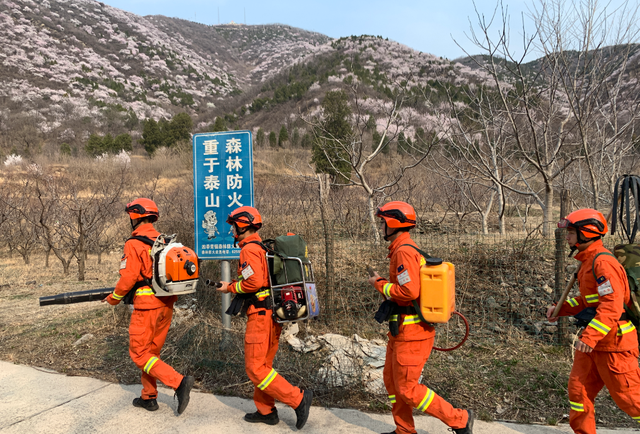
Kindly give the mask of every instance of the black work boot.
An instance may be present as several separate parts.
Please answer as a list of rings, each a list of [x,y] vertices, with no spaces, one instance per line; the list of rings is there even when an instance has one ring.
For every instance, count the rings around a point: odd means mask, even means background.
[[[311,406],[313,394],[312,390],[303,390],[303,398],[301,402],[295,411],[297,417],[296,428],[298,429],[302,429],[306,423],[309,415],[309,411]]]
[[[244,420],[251,423],[264,423],[270,425],[275,425],[279,423],[278,413],[276,408],[274,407],[271,413],[264,415],[257,411],[253,413],[248,413],[244,415]]]
[[[149,411],[154,411],[158,410],[159,407],[157,403],[156,399],[144,399],[140,397],[139,398],[135,398],[133,401],[133,406],[143,408]]]
[[[181,382],[179,386],[175,391],[175,396],[178,400],[178,407],[177,411],[179,415],[183,413],[187,406],[189,402],[190,398],[190,392],[194,384],[195,380],[193,376],[185,376]]]
[[[474,414],[472,410],[467,410],[468,414],[468,421],[465,427],[456,429],[455,428],[451,428],[452,432],[454,432],[457,434],[473,434]]]

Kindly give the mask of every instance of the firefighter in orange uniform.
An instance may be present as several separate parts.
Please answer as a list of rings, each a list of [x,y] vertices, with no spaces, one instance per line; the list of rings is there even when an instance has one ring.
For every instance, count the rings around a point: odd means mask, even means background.
[[[151,287],[152,267],[152,260],[149,254],[150,246],[132,237],[145,237],[155,240],[160,234],[155,230],[153,224],[159,217],[158,207],[151,199],[139,198],[128,204],[125,210],[130,216],[133,236],[125,242],[123,255],[120,266],[120,276],[113,293],[103,300],[114,306],[128,295],[133,297],[134,310],[132,314],[129,328],[130,344],[129,348],[131,360],[142,370],[141,381],[143,386],[141,397],[133,399],[133,405],[151,411],[158,410],[156,379],[174,389],[178,402],[178,414],[182,414],[188,405],[191,389],[194,384],[194,377],[181,375],[159,358],[171,323],[173,306],[178,296],[164,297],[156,297]],[[136,291],[132,295],[129,291]]]
[[[606,218],[599,212],[592,209],[582,209],[572,213],[558,223],[558,227],[567,228],[567,241],[572,250],[579,250],[575,258],[582,263],[577,276],[581,296],[564,301],[559,316],[573,316],[588,308],[595,308],[595,316],[583,330],[577,343],[573,366],[570,375],[568,388],[570,405],[570,425],[576,434],[596,434],[594,400],[599,391],[606,386],[617,405],[635,420],[640,422],[640,369],[638,365],[638,339],[635,327],[625,312],[625,304],[630,302],[630,290],[625,270],[610,251],[604,248],[601,238],[608,232]],[[547,318],[554,323],[558,318],[553,316],[554,306],[547,310]]]
[[[383,316],[390,321],[390,330],[383,376],[384,381],[392,406],[392,413],[397,429],[392,434],[416,434],[412,412],[415,408],[439,419],[450,427],[457,434],[471,434],[474,420],[473,412],[455,408],[429,388],[417,382],[434,344],[435,330],[431,325],[421,322],[412,304],[412,300],[418,299],[420,294],[420,267],[426,263],[424,257],[416,250],[417,246],[411,238],[408,231],[416,226],[416,213],[412,206],[404,202],[394,201],[386,204],[377,210],[376,216],[381,218],[381,226],[385,240],[389,242],[390,280],[382,278],[376,273],[369,279],[369,283],[382,293],[387,301],[382,305],[389,309]],[[392,323],[396,324],[398,328],[391,327]]]
[[[254,386],[254,401],[257,408],[257,412],[245,414],[244,420],[253,423],[265,423],[273,426],[279,422],[278,414],[275,404],[275,398],[293,408],[297,416],[296,429],[303,429],[309,414],[313,393],[293,386],[272,367],[274,358],[277,353],[282,326],[274,321],[272,317],[268,266],[265,251],[261,244],[261,239],[257,232],[262,226],[261,216],[254,207],[244,206],[232,211],[227,220],[234,232],[234,238],[241,248],[237,281],[223,282],[218,291],[235,293],[235,297],[228,313],[234,315],[238,313],[242,304],[249,305],[246,312],[248,318],[246,327],[244,348],[245,354],[245,369]]]

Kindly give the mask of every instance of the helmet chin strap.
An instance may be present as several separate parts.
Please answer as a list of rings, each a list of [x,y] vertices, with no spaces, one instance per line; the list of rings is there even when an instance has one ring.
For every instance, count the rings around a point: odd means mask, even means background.
[[[392,233],[388,234],[387,233],[388,226],[387,225],[386,220],[385,223],[385,234],[383,237],[385,241],[389,241],[389,238],[396,234],[396,233],[400,231],[401,228],[396,228]]]
[[[141,224],[141,219],[131,219],[130,217],[130,223],[133,231],[134,230]],[[134,220],[138,221],[134,224]]]
[[[242,232],[236,223],[234,223],[235,232],[234,235],[234,247],[237,247],[238,243],[238,239],[240,235],[244,234],[250,227],[251,226],[247,226]]]

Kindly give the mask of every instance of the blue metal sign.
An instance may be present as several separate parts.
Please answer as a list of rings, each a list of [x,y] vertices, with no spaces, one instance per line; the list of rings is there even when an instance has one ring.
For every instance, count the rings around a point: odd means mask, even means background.
[[[254,205],[252,135],[250,131],[223,132],[194,134],[193,139],[194,187],[195,245],[196,253],[200,259],[211,260],[222,260],[239,259],[240,247],[233,247],[234,241],[230,225],[226,223],[227,216],[237,207]]]

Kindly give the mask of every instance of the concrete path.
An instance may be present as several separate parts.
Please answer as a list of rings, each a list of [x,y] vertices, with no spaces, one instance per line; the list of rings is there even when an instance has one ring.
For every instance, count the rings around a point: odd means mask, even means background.
[[[275,426],[247,423],[241,420],[244,413],[256,411],[252,401],[233,397],[216,396],[208,393],[192,392],[190,404],[185,412],[178,418],[172,390],[161,388],[158,400],[161,409],[153,413],[131,406],[132,399],[139,396],[141,386],[114,384],[95,379],[82,377],[71,377],[40,369],[0,362],[0,433],[54,434],[81,433],[181,433],[270,434],[295,432],[295,412],[284,405],[279,404],[280,423]],[[354,410],[313,407],[308,422],[302,432],[310,434],[368,434],[394,431],[391,415],[369,414]],[[474,434],[547,434],[572,433],[568,426],[557,427],[476,421]],[[419,434],[448,434],[447,427],[437,420],[427,416],[415,417]],[[630,434],[640,430],[603,430],[598,434]]]

